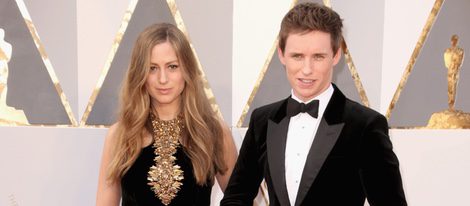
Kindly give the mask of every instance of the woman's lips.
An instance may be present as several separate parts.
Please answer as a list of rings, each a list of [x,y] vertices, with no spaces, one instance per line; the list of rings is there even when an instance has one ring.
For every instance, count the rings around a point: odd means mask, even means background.
[[[171,90],[170,88],[161,88],[157,89],[160,94],[169,94]]]

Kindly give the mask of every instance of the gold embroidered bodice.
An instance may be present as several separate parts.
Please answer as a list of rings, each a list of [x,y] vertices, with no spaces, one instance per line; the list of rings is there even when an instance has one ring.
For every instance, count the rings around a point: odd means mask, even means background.
[[[176,119],[165,121],[160,119],[151,113],[150,117],[153,129],[153,137],[154,141],[153,146],[155,155],[154,164],[150,169],[148,173],[148,185],[151,186],[151,189],[164,205],[168,205],[176,196],[182,184],[183,176],[183,172],[180,167],[181,166],[175,164],[176,157],[174,156],[180,146],[179,140],[183,132],[184,127],[184,123],[182,115],[178,115]]]

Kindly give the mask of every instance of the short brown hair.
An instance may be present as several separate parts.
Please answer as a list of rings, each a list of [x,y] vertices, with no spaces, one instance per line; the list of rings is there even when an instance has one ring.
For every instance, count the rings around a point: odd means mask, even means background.
[[[284,17],[281,24],[281,28],[279,34],[279,47],[284,54],[287,38],[290,34],[297,33],[306,33],[312,31],[320,31],[328,33],[331,35],[331,46],[335,55],[340,46],[342,41],[342,20],[338,14],[334,11],[326,6],[315,3],[303,3],[297,5],[288,12]]]

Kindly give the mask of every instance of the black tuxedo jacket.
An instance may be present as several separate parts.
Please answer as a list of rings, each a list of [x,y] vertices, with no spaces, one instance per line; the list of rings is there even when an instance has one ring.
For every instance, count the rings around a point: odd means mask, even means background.
[[[302,205],[325,206],[363,206],[366,196],[371,206],[400,206],[407,205],[404,194],[398,160],[392,149],[392,145],[388,135],[388,126],[386,118],[377,112],[361,105],[346,98],[334,84],[334,92],[324,113],[307,157],[295,203],[296,206]],[[257,196],[259,185],[264,177],[266,181],[269,195],[270,205],[275,206],[279,205],[286,206],[290,205],[285,179],[285,152],[287,132],[290,118],[286,116],[287,99],[261,107],[253,111],[248,129],[243,142],[238,159],[223,198],[220,205],[253,205],[253,199]]]

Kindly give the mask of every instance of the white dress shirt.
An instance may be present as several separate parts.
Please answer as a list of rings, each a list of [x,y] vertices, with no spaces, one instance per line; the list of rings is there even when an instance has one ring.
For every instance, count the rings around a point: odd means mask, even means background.
[[[290,118],[289,126],[287,135],[285,155],[285,170],[286,184],[289,198],[291,205],[294,205],[298,191],[303,171],[308,154],[318,128],[319,124],[327,105],[330,100],[334,90],[331,83],[327,90],[316,97],[306,102],[301,101],[298,97],[296,97],[293,91],[291,91],[293,99],[301,103],[305,103],[306,104],[314,100],[319,100],[318,118],[314,118],[307,113],[300,113]]]

